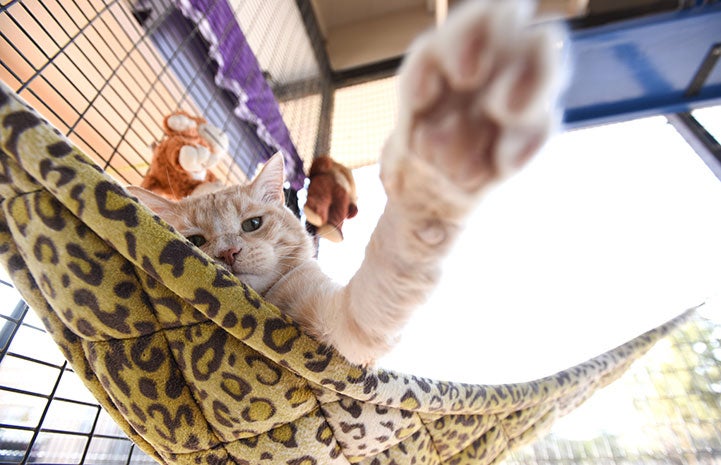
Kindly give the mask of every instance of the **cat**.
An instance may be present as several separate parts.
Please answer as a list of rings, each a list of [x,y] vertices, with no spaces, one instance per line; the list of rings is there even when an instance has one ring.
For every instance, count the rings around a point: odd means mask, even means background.
[[[131,189],[138,198],[201,249],[298,322],[307,333],[332,346],[353,363],[368,365],[390,349],[414,308],[421,304],[439,279],[439,266],[470,212],[487,188],[516,171],[541,147],[559,121],[558,101],[564,68],[561,52],[564,34],[557,26],[530,26],[530,9],[526,3],[514,1],[473,1],[457,7],[442,26],[416,40],[399,71],[400,106],[397,123],[383,149],[380,160],[382,181],[389,200],[367,246],[363,263],[347,285],[339,285],[323,273],[314,258],[311,241],[299,221],[283,205],[283,158],[274,155],[250,184],[173,202],[138,188]]]

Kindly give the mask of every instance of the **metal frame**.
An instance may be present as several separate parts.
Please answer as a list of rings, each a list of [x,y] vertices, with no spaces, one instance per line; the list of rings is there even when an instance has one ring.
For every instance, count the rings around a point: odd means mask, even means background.
[[[296,4],[303,20],[317,62],[319,66],[323,83],[321,86],[322,98],[319,130],[317,136],[314,156],[320,156],[328,154],[330,150],[331,124],[332,119],[334,98],[334,81],[329,59],[323,43],[323,38],[312,6],[309,0],[296,0]]]
[[[697,154],[717,178],[721,181],[721,144],[688,112],[669,115],[667,117],[669,122],[694,150]]]

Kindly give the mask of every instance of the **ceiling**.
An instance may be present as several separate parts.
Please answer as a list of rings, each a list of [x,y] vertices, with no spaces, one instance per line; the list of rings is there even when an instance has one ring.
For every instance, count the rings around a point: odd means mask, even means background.
[[[449,0],[310,0],[323,39],[332,71],[341,71],[365,66],[402,56],[416,36],[436,23],[436,18],[461,1]],[[680,7],[687,0],[538,0],[537,17],[543,19],[563,17],[568,18],[599,19],[606,21],[655,11]]]
[[[311,0],[320,30],[324,38],[331,68],[337,71],[365,65],[402,55],[414,37],[434,24],[434,0]]]
[[[435,24],[437,11],[440,15],[449,7],[448,0],[310,0],[321,32],[324,38],[327,52],[331,67],[335,71],[345,70],[370,64],[401,56],[415,37]],[[582,14],[586,9],[589,0],[541,0],[539,10],[544,15],[566,16]],[[450,8],[456,3],[450,0]]]

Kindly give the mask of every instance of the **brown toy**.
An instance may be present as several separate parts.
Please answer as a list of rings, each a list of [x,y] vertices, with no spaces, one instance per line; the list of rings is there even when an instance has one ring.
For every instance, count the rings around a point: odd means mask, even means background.
[[[310,184],[308,188],[307,200],[304,209],[307,222],[317,227],[319,235],[334,242],[339,242],[343,241],[342,226],[345,219],[354,217],[357,213],[357,202],[355,182],[351,172],[348,168],[326,156],[322,156],[314,160],[309,172]]]
[[[153,160],[140,186],[170,199],[178,200],[193,194],[215,190],[223,186],[209,169],[217,164],[221,157],[228,150],[228,138],[222,131],[206,122],[204,118],[192,116],[184,111],[178,111],[164,118],[163,125],[165,137],[153,147]]]

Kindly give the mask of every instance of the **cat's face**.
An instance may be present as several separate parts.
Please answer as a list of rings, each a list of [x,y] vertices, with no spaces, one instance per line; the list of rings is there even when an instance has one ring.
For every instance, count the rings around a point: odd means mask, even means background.
[[[263,294],[284,275],[292,269],[312,257],[312,246],[309,238],[299,220],[285,207],[282,188],[283,178],[283,165],[281,157],[275,156],[266,165],[253,182],[245,186],[234,186],[206,195],[186,198],[174,203],[139,188],[128,189],[181,234],[259,293]]]

